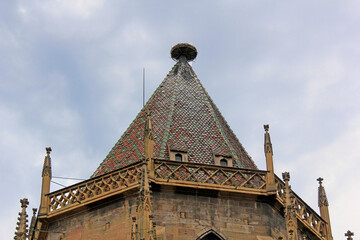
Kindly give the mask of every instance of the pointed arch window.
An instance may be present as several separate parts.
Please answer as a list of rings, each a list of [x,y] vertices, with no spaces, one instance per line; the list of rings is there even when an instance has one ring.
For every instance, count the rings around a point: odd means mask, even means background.
[[[210,230],[208,231],[200,236],[200,237],[197,238],[197,240],[225,240],[222,236],[213,230]]]

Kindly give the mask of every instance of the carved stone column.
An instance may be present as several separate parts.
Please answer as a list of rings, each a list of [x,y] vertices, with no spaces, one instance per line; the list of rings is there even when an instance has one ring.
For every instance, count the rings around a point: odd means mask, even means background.
[[[42,171],[42,182],[41,197],[39,213],[38,216],[47,215],[49,210],[49,200],[47,196],[46,196],[50,191],[50,184],[52,177],[51,163],[50,152],[52,151],[51,147],[47,147],[46,150],[47,154],[44,160],[43,170]]]
[[[35,208],[31,209],[33,210],[33,214],[30,225],[29,234],[29,239],[32,239],[32,237],[34,233],[35,226],[36,220],[36,215],[37,209]]]
[[[131,240],[135,240],[139,239],[138,236],[138,226],[136,222],[136,217],[133,217],[132,220],[132,227]]]
[[[318,193],[318,205],[320,210],[320,214],[322,218],[326,221],[326,233],[325,235],[327,240],[331,240],[333,239],[332,235],[330,219],[328,206],[329,206],[325,190],[323,186],[322,185],[323,178],[320,177],[316,180],[319,182]]]
[[[28,228],[27,222],[28,222],[27,218],[28,216],[26,212],[26,209],[29,203],[28,199],[26,198],[20,200],[22,210],[19,214],[16,230],[14,240],[26,240],[28,236],[28,231],[27,226]]]
[[[137,217],[133,218],[132,228],[132,232],[131,236],[132,240],[156,240],[156,235],[155,226],[152,221],[153,220],[151,199],[150,182],[149,175],[154,176],[153,149],[153,144],[154,140],[151,119],[149,110],[146,114],[145,128],[144,139],[144,156],[143,163],[141,169],[140,181],[139,194],[137,202],[137,209],[136,207]]]
[[[148,162],[144,162],[141,171],[139,195],[138,197],[137,204],[136,213],[137,211],[137,217],[133,219],[133,229],[132,233],[133,239],[140,240],[152,240],[156,239],[156,231],[154,230],[154,226],[152,220],[153,218],[152,213],[151,194],[149,180],[148,171],[149,173],[148,166]]]
[[[267,192],[276,194],[276,189],[275,178],[273,162],[273,152],[272,145],[269,132],[269,125],[264,125],[265,132],[264,149],[266,160],[267,171],[268,171],[266,175],[266,180]]]
[[[285,182],[285,218],[288,237],[289,240],[298,240],[297,221],[295,208],[294,204],[294,200],[295,196],[293,194],[291,190],[291,186],[289,184],[290,176],[289,172],[284,172],[282,175],[283,179]]]

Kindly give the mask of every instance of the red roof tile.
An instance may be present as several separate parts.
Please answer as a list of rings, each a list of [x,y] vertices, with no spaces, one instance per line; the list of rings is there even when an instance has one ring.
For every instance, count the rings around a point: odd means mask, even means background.
[[[188,161],[192,162],[208,164],[214,164],[214,155],[232,156],[234,167],[240,167],[254,169],[258,169],[239,141],[202,85],[191,67],[186,61],[180,59],[175,65],[131,124],[121,137],[95,172],[93,176],[101,175],[109,171],[123,167],[135,162],[140,161],[144,153],[144,134],[146,111],[150,109],[153,126],[154,136],[154,157],[161,159],[169,159],[169,148],[172,150],[184,151],[188,153]]]

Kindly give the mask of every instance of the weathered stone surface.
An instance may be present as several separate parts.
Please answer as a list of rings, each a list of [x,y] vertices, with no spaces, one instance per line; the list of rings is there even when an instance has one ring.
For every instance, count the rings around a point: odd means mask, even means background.
[[[212,229],[226,237],[227,240],[238,239],[254,239],[270,237],[276,237],[286,233],[285,222],[283,216],[269,204],[258,199],[248,199],[243,196],[226,196],[222,197],[220,193],[208,191],[210,194],[206,196],[206,191],[195,191],[182,188],[176,190],[164,189],[154,190],[153,193],[154,220],[158,226],[165,230],[160,234],[158,231],[159,239],[196,239],[206,229]],[[180,217],[185,215],[185,218]]]
[[[242,195],[230,195],[222,196],[220,192],[189,189],[183,188],[170,189],[153,186],[152,196],[154,221],[157,225],[157,240],[187,240],[196,239],[202,234],[211,229],[223,236],[228,240],[249,239],[257,240],[262,239],[277,238],[280,234],[285,235],[285,224],[283,216],[268,203],[263,200],[252,198],[248,198]],[[136,196],[132,196],[126,197],[119,197],[103,203],[99,205],[90,207],[76,214],[64,216],[50,223],[49,231],[56,232],[66,232],[66,239],[93,240],[108,239],[106,240],[125,239],[123,240],[131,239],[131,218],[136,215]],[[59,239],[61,233],[50,233],[47,239]]]
[[[65,239],[84,240],[96,240],[105,239],[109,240],[122,239],[126,240],[131,238],[131,218],[135,213],[136,201],[135,197],[131,197],[127,198],[114,199],[110,202],[106,202],[101,205],[90,207],[74,215],[67,215],[56,220],[50,223],[49,230],[50,232],[46,238],[50,240],[60,239],[61,233],[54,233],[57,232],[66,232]]]

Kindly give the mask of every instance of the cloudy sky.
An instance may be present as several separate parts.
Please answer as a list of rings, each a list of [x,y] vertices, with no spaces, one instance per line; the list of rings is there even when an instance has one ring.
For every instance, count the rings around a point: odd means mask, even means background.
[[[169,54],[171,47],[179,42],[190,42],[197,47],[199,54],[192,66],[205,87],[244,146],[260,168],[265,169],[263,146],[263,124],[268,122],[273,143],[276,173],[280,176],[283,171],[290,171],[293,190],[317,211],[317,177],[323,176],[329,201],[334,239],[345,239],[344,232],[349,229],[355,232],[355,239],[360,237],[359,205],[360,193],[360,115],[359,99],[360,95],[360,2],[355,0],[335,1],[331,0],[273,1],[266,0],[208,1],[178,1],[32,0],[0,1],[0,175],[2,186],[0,210],[0,239],[13,239],[20,198],[27,197],[30,202],[28,214],[39,205],[42,165],[47,145],[52,147],[53,175],[86,179],[91,175],[142,107],[142,68],[146,68],[146,97],[148,98],[174,64]],[[53,179],[61,184],[70,185],[73,181]],[[53,191],[59,186],[51,185]]]

